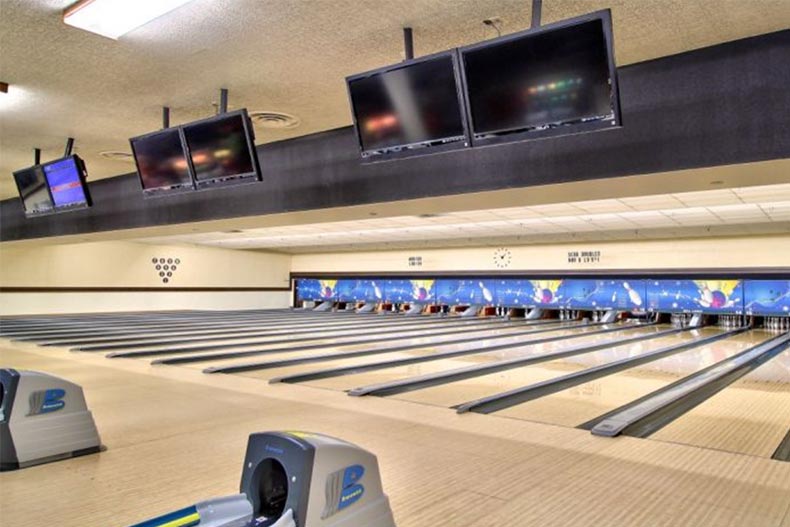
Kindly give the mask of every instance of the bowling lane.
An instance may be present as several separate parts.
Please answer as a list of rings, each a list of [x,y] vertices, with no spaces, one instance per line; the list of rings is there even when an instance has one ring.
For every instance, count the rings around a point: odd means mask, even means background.
[[[415,335],[457,331],[470,331],[476,328],[507,329],[513,327],[523,327],[523,324],[492,319],[478,319],[473,322],[433,323],[391,324],[346,328],[322,328],[306,331],[299,329],[277,331],[260,330],[258,335],[235,332],[206,337],[196,337],[200,340],[190,340],[189,335],[183,339],[157,344],[142,342],[120,346],[113,344],[96,347],[78,346],[78,348],[87,351],[109,351],[128,352],[140,350],[154,352],[162,351],[164,355],[169,350],[182,350],[208,351],[212,349],[239,347],[253,347],[279,341],[287,342],[292,341],[327,343],[333,343],[342,339],[382,336],[408,332]]]
[[[131,346],[138,344],[150,347],[164,345],[168,343],[193,342],[211,339],[213,335],[221,338],[226,335],[252,335],[259,334],[276,335],[303,334],[350,331],[366,328],[433,327],[444,323],[451,327],[467,325],[474,322],[479,322],[486,319],[470,319],[466,320],[424,317],[396,318],[372,316],[367,318],[362,314],[357,317],[340,322],[333,321],[315,322],[301,322],[290,320],[282,324],[269,327],[249,323],[219,327],[212,326],[195,329],[184,329],[176,331],[153,330],[142,334],[124,334],[96,336],[80,338],[79,344],[74,337],[61,337],[47,340],[51,342],[71,343],[65,345],[90,346],[94,344],[102,346]]]
[[[481,348],[480,354],[490,355],[485,360],[496,360],[497,354],[507,353],[506,357],[514,357],[525,354],[542,353],[563,347],[578,346],[599,342],[604,338],[612,338],[611,334],[585,336],[585,334],[601,329],[601,327],[581,327],[562,329],[546,333],[540,333],[533,336],[527,335],[515,338],[481,340],[476,342],[442,346],[429,345],[423,348],[354,359],[343,359],[319,363],[290,366],[268,370],[242,372],[241,375],[267,379],[310,371],[353,366],[389,360],[405,359],[433,355],[439,353],[470,350],[474,348]],[[517,346],[522,341],[559,336],[576,337],[551,343]],[[329,384],[325,386],[341,390],[356,387],[359,379],[355,382],[339,376],[336,384]],[[506,343],[516,346],[505,351],[485,352],[486,347]],[[409,376],[410,366],[390,369],[390,371],[398,370],[401,377]],[[638,332],[649,329],[626,330],[622,335],[634,335]],[[419,364],[421,371],[426,371],[434,361]],[[443,362],[447,364],[448,359],[440,359],[434,362]],[[384,380],[389,380],[397,377],[384,377]],[[476,353],[468,357],[476,357],[481,356]],[[655,331],[652,327],[649,331]]]
[[[666,345],[680,344],[695,337],[688,332],[683,332],[652,341],[648,341],[622,345],[617,344],[617,339],[668,329],[669,327],[653,327],[630,331],[621,337],[614,335],[603,336],[612,341],[612,347],[604,350],[505,371],[415,391],[392,395],[394,398],[427,404],[447,407],[526,386],[531,384],[578,371],[594,366],[635,356]],[[704,336],[716,334],[717,330],[703,330],[699,332]],[[552,343],[555,350],[564,346],[560,343]],[[582,339],[572,341],[573,345],[580,344]]]
[[[692,445],[769,458],[780,444],[790,426],[790,351],[785,351],[650,436],[651,439]]]
[[[286,343],[268,345],[254,345],[238,348],[213,350],[208,349],[193,353],[180,353],[157,355],[155,359],[177,358],[192,355],[208,356],[217,353],[251,352],[255,354],[231,358],[216,358],[224,365],[250,362],[257,360],[272,360],[276,357],[284,358],[336,352],[349,352],[369,350],[378,350],[396,346],[419,345],[431,345],[463,339],[468,339],[472,341],[490,339],[519,339],[524,332],[533,331],[552,330],[540,326],[533,328],[522,326],[504,327],[483,325],[462,331],[455,329],[394,333],[390,335],[371,333],[345,338],[320,339],[304,342],[294,342],[292,346]],[[365,341],[379,338],[386,340],[371,342]],[[347,344],[341,344],[349,340],[355,341]],[[310,347],[300,351],[301,346]]]
[[[621,333],[610,333],[563,341],[545,343],[483,353],[456,357],[434,361],[365,372],[351,375],[307,381],[302,384],[331,389],[342,390],[348,390],[359,387],[388,382],[424,375],[444,372],[455,369],[490,363],[496,361],[508,360],[550,353],[563,349],[603,343],[608,342],[615,338],[631,338],[643,334],[661,331],[669,328],[653,327],[649,330],[632,330]],[[569,335],[573,333],[569,331],[562,333]]]
[[[765,340],[764,335],[752,331],[686,351],[596,380],[497,412],[498,415],[567,426],[577,426],[661,388],[677,380],[734,355]],[[649,345],[652,350],[676,343],[677,339],[658,339]],[[703,336],[715,334],[716,330],[708,328],[697,334]],[[686,338],[694,337],[687,332]]]

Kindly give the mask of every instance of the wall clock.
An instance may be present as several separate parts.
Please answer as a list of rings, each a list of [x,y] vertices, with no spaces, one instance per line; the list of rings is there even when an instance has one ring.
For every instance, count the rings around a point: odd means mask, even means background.
[[[494,251],[493,257],[495,266],[500,269],[509,267],[512,260],[512,254],[510,250],[506,248],[499,248]]]

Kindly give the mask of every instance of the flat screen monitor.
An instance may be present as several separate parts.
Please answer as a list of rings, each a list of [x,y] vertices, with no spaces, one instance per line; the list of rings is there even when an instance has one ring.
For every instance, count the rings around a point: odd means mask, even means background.
[[[75,154],[67,157],[46,163],[42,166],[52,198],[56,212],[85,208],[91,205],[90,195],[85,180],[86,175],[84,165],[81,159]]]
[[[390,158],[419,153],[430,153],[468,146],[467,128],[460,82],[457,51],[450,51],[348,77],[347,83],[356,134],[363,159]]]
[[[193,179],[190,170],[186,152],[184,147],[180,128],[169,128],[130,139],[130,143],[144,195],[148,196],[194,189]]]
[[[621,125],[616,73],[612,48],[611,14],[607,10],[507,36],[460,49],[473,146],[611,128]]]
[[[239,110],[182,126],[186,146],[192,169],[198,188],[202,188],[260,180],[260,171],[257,154],[255,149],[253,128],[246,110]]]
[[[52,213],[54,207],[42,166],[39,165],[17,171],[13,175],[23,204],[25,215],[30,217]]]

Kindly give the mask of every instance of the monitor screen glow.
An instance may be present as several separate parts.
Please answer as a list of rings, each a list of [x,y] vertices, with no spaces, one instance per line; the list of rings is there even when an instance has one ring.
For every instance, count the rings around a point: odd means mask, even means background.
[[[603,18],[593,19],[532,34],[530,32],[462,50],[462,56],[473,137],[479,139],[516,132],[539,131],[549,128],[592,121],[609,121],[610,125],[616,118],[616,99],[610,65],[610,55]]]
[[[15,172],[14,177],[16,182],[26,215],[31,216],[52,212],[54,205],[47,186],[47,182],[43,169],[40,165]]]
[[[131,139],[131,143],[138,171],[144,191],[152,191],[185,188],[192,188],[193,185],[186,154],[184,150],[179,129],[171,128],[162,131]]]
[[[463,106],[459,94],[454,57],[450,53],[402,66],[349,78],[348,87],[359,140],[363,156],[385,153],[389,150],[464,141],[466,137]]]
[[[88,200],[85,193],[82,177],[82,171],[75,156],[71,156],[43,165],[43,169],[56,208],[73,208],[84,207],[88,205]]]
[[[252,157],[255,153],[250,147],[251,140],[248,140],[247,130],[245,126],[246,112],[228,114],[210,120],[184,126],[183,130],[195,177],[199,185],[214,182],[246,177],[257,177],[256,160]]]

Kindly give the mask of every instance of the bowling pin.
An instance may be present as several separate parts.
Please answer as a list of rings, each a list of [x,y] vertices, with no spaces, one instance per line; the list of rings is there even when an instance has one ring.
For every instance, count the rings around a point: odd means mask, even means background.
[[[383,295],[382,294],[380,287],[374,282],[372,282],[373,290],[374,288],[374,293],[375,297],[379,300],[381,300]]]
[[[623,286],[628,292],[629,297],[632,303],[637,306],[642,306],[642,300],[641,296],[637,291],[632,288],[628,282],[623,282]]]

